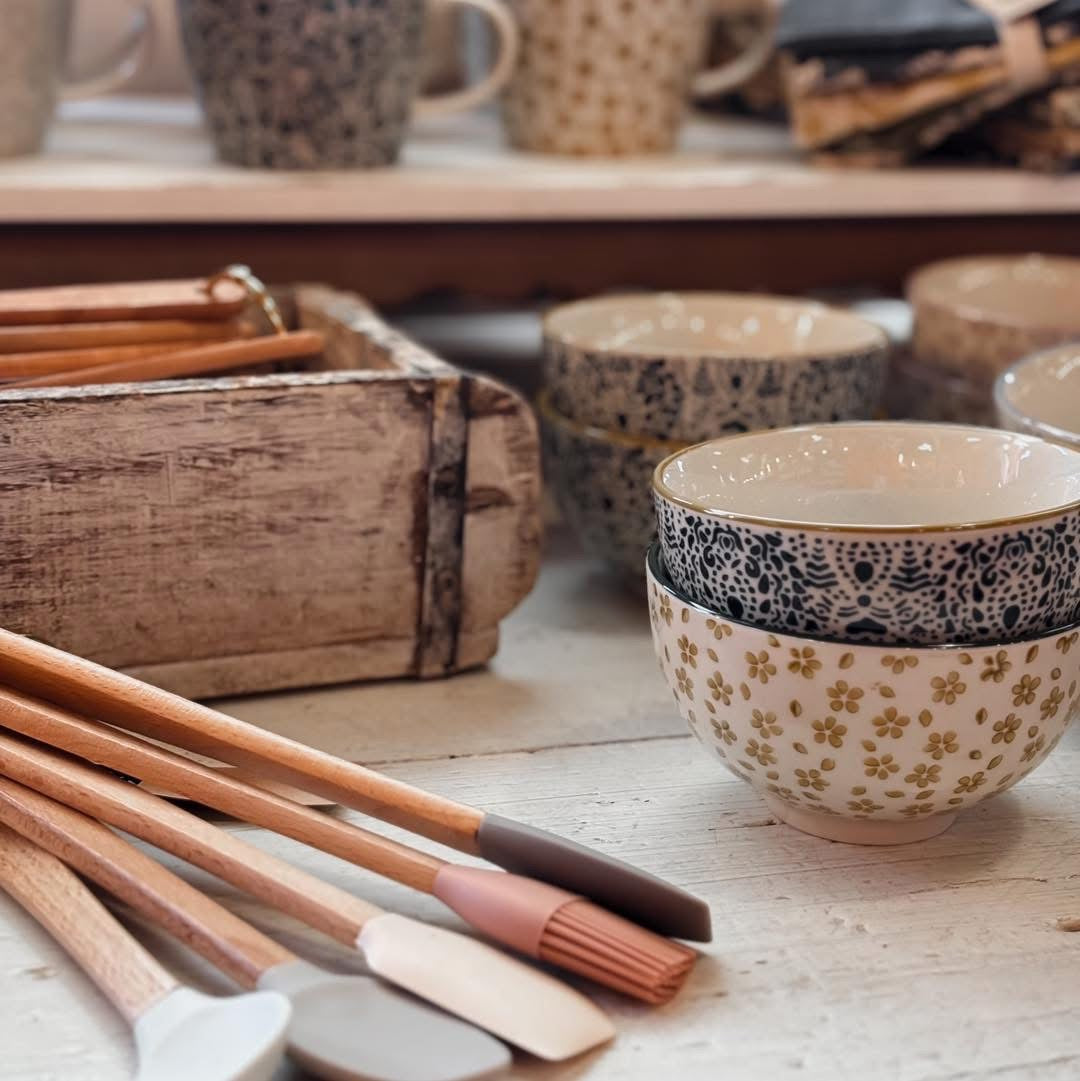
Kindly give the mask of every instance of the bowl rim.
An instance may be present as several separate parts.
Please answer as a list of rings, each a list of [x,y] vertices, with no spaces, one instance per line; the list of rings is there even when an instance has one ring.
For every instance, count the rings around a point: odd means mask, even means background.
[[[710,518],[790,531],[885,536],[898,536],[975,531],[1030,523],[1059,517],[1080,508],[1080,497],[1054,507],[1025,514],[951,523],[899,525],[799,522],[727,510],[715,510],[673,492],[662,480],[663,471],[680,455],[711,445],[770,434],[873,427],[913,425],[923,428],[936,428],[985,434],[994,433],[1048,445],[1077,455],[1080,463],[1080,448],[1062,445],[1032,433],[1007,431],[1002,429],[976,425],[928,421],[869,420],[795,426],[740,433],[700,442],[673,452],[659,462],[653,473],[652,487],[655,494],[667,502]]]
[[[670,578],[664,563],[661,542],[657,539],[652,542],[646,552],[647,579],[656,583],[681,603],[708,617],[746,629],[782,636],[811,644],[846,646],[853,649],[870,649],[886,652],[902,651],[911,653],[944,654],[961,651],[969,652],[1027,646],[1065,635],[1080,628],[1080,619],[1037,634],[1005,640],[997,639],[984,642],[953,642],[930,645],[914,643],[880,643],[857,641],[836,636],[806,634],[789,630],[773,630],[745,620],[734,618],[716,611],[686,596]]]
[[[1018,330],[1057,334],[1080,334],[1080,320],[1074,325],[1026,320],[978,306],[970,302],[953,303],[934,293],[932,283],[929,287],[926,281],[938,273],[959,265],[980,262],[992,263],[1005,262],[1017,263],[1034,258],[1050,261],[1074,264],[1080,277],[1080,260],[1059,253],[1028,252],[1024,253],[990,253],[952,257],[935,261],[918,268],[909,275],[905,284],[905,296],[916,312],[922,308],[933,308],[969,323],[978,323]]]
[[[550,400],[551,396],[549,389],[545,388],[536,395],[535,405],[542,419],[557,427],[572,431],[575,435],[597,442],[612,444],[634,449],[650,450],[663,452],[669,457],[689,448],[692,444],[688,442],[681,442],[631,434],[582,422],[566,416],[554,408]]]
[[[621,292],[588,297],[556,305],[544,314],[541,324],[543,339],[592,353],[650,361],[662,356],[665,360],[680,361],[706,360],[717,363],[732,360],[761,362],[810,363],[840,359],[872,353],[887,356],[891,345],[888,335],[878,324],[848,309],[805,297],[751,292],[696,290],[652,290],[639,292]],[[655,300],[664,297],[676,297],[685,300],[713,300],[776,303],[831,315],[861,326],[868,332],[866,344],[802,354],[780,351],[758,353],[720,352],[713,350],[669,349],[624,347],[614,348],[583,342],[579,338],[557,330],[552,326],[556,319],[572,310],[640,300]]]
[[[1028,433],[1053,442],[1062,443],[1074,449],[1080,449],[1080,429],[1073,431],[1059,427],[1022,411],[1007,397],[1007,389],[1014,384],[1021,371],[1054,354],[1071,351],[1080,358],[1080,341],[1062,343],[1027,355],[1014,362],[995,378],[993,389],[994,402],[1000,414],[1007,416],[1011,421],[1023,425]]]

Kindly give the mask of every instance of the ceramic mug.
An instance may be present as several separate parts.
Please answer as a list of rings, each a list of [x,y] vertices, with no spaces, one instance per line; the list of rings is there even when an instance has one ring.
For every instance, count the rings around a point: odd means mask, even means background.
[[[521,149],[579,156],[616,156],[669,151],[676,142],[690,94],[716,95],[746,82],[771,55],[772,20],[744,55],[716,70],[700,72],[708,44],[713,10],[708,0],[509,0],[521,34],[521,57],[502,97],[503,122],[511,145]]]
[[[250,167],[291,168],[377,167],[393,163],[401,150],[411,113],[430,114],[465,110],[494,96],[510,76],[518,52],[518,34],[508,9],[498,0],[330,0],[315,5],[306,0],[178,0],[182,35],[216,151],[223,161]],[[500,39],[499,51],[489,74],[477,84],[460,91],[427,97],[418,96],[423,67],[423,31],[428,9],[452,4],[479,10],[490,19]]]
[[[116,89],[132,77],[141,66],[153,34],[153,19],[147,3],[128,4],[139,13],[127,38],[120,47],[118,57],[108,69],[79,81],[67,81],[63,78],[73,9],[72,0],[4,0],[0,5],[0,113],[4,118],[0,130],[0,158],[35,153],[40,150],[59,98],[76,99],[101,95]]]

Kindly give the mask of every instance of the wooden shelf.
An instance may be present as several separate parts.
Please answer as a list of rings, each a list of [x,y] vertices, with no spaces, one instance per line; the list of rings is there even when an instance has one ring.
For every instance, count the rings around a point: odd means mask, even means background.
[[[922,167],[899,171],[837,171],[805,165],[779,126],[736,120],[696,119],[688,125],[681,149],[673,156],[622,161],[580,161],[511,153],[502,145],[496,116],[479,114],[417,123],[400,167],[374,171],[299,173],[242,170],[216,164],[193,101],[181,99],[115,98],[64,106],[43,156],[0,162],[0,224],[365,223],[441,223],[468,222],[857,219],[1039,215],[1059,215],[1080,212],[1080,176],[1050,177],[1009,169]]]

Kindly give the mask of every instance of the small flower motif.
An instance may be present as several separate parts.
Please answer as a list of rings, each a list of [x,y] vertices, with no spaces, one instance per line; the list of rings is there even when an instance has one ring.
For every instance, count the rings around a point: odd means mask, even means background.
[[[954,789],[954,794],[970,793],[974,793],[979,787],[985,783],[986,779],[983,770],[970,775],[961,777],[957,785]]]
[[[910,724],[910,718],[905,715],[901,715],[895,707],[887,707],[882,713],[874,717],[871,722],[875,727],[876,735],[880,738],[891,737],[898,740],[903,734],[904,728]]]
[[[881,660],[882,666],[889,668],[894,675],[901,675],[907,669],[915,668],[918,664],[918,659],[913,656],[902,656],[886,655]]]
[[[733,632],[731,626],[711,618],[706,621],[706,628],[711,631],[715,639],[719,640],[731,636]]]
[[[829,782],[822,775],[821,771],[817,769],[795,769],[795,775],[799,786],[804,789],[811,788],[819,793],[829,787]]]
[[[838,680],[834,686],[827,688],[827,694],[831,708],[835,712],[845,712],[853,714],[859,711],[859,701],[864,695],[863,690],[857,687],[853,687],[843,680]]]
[[[925,802],[924,803],[912,804],[900,810],[906,817],[911,818],[932,813],[934,809],[933,804]]]
[[[1029,705],[1033,703],[1037,695],[1037,690],[1042,681],[1040,677],[1035,677],[1025,674],[1016,685],[1012,686],[1013,706]]]
[[[746,752],[749,757],[757,761],[760,765],[765,766],[775,764],[777,760],[774,748],[767,743],[760,743],[755,739],[750,739],[747,743],[746,748]]]
[[[712,677],[707,680],[707,686],[714,701],[722,701],[724,705],[729,706],[733,692],[732,686],[725,681],[723,676],[719,671],[715,671]]]
[[[1059,708],[1065,696],[1059,687],[1054,687],[1040,705],[1040,713],[1041,719],[1045,721],[1057,715]]]
[[[1045,735],[1040,734],[1037,738],[1030,741],[1025,745],[1021,760],[1024,762],[1031,762],[1043,751],[1046,741]]]
[[[840,723],[834,716],[828,716],[823,720],[815,720],[812,724],[815,743],[826,743],[835,748],[840,748],[843,744],[843,739],[847,732],[847,726]]]
[[[713,731],[717,739],[728,745],[735,743],[737,738],[729,722],[726,719],[721,721],[712,720],[711,723]]]
[[[927,788],[931,785],[940,783],[941,765],[920,763],[913,767],[912,772],[905,776],[905,783],[914,784],[921,789]]]
[[[875,777],[880,780],[887,780],[889,776],[898,772],[900,767],[891,754],[885,754],[878,756],[871,756],[864,759],[865,773],[867,777]]]
[[[940,761],[946,753],[955,753],[959,748],[956,731],[948,731],[943,733],[934,732],[929,735],[927,745],[922,749],[936,761]]]
[[[696,668],[697,664],[698,648],[696,644],[690,641],[685,634],[679,640],[677,644],[680,654],[680,658],[684,665],[688,665],[692,668]]]
[[[675,673],[678,691],[688,699],[693,700],[693,681],[687,672],[685,668],[678,668]]]
[[[1007,672],[1011,669],[1012,665],[1005,650],[998,650],[994,655],[983,657],[983,668],[980,674],[980,679],[985,682],[990,681],[1001,683],[1004,679]]]
[[[794,674],[798,674],[808,679],[812,679],[815,672],[822,668],[822,662],[815,657],[815,651],[812,647],[790,648],[791,660],[788,664],[788,670]]]
[[[666,625],[670,627],[674,617],[670,598],[665,594],[660,597],[659,612],[661,618],[665,621]]]
[[[953,705],[957,698],[966,691],[966,684],[960,680],[960,673],[951,670],[945,677],[932,677],[931,684],[933,691],[932,698],[934,702],[943,702],[947,705]]]
[[[884,809],[882,805],[875,803],[871,798],[864,798],[856,800],[849,800],[847,805],[849,809],[858,816],[868,815]]]
[[[756,709],[752,711],[751,726],[765,739],[783,734],[783,728],[778,725],[776,715],[772,711],[764,712]]]
[[[994,733],[991,743],[996,744],[1003,742],[1009,744],[1013,742],[1023,720],[1011,712],[1006,718],[994,723],[993,728]]]
[[[1080,636],[1080,631],[1075,631],[1059,638],[1055,644],[1055,648],[1060,651],[1063,655],[1067,655]]]
[[[756,653],[747,651],[745,657],[748,668],[748,675],[751,680],[759,680],[763,685],[768,683],[770,677],[775,675],[777,670],[775,665],[770,662],[768,651],[760,651]]]
[[[765,789],[786,802],[798,802],[798,795],[790,787],[784,786],[780,786],[773,784],[768,784]]]

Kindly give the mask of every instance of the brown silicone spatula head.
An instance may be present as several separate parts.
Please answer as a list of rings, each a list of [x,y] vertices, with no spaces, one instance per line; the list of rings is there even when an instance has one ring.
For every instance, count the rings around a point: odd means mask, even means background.
[[[486,859],[509,871],[551,883],[589,898],[599,905],[664,935],[695,941],[711,941],[711,912],[706,903],[683,890],[620,861],[561,837],[510,819],[488,813],[484,817],[476,836],[480,854]]]

